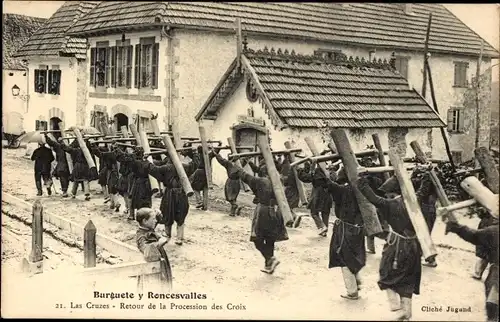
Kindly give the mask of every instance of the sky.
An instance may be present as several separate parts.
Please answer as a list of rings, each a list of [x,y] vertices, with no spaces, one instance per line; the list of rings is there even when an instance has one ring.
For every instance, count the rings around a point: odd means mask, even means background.
[[[462,4],[444,4],[447,8],[474,31],[482,37],[496,49],[500,49],[500,4],[491,3],[481,4]],[[3,1],[3,13],[14,13],[47,18],[51,16],[65,1]],[[499,70],[498,66],[494,68],[493,77],[494,81],[499,79]],[[497,63],[499,61],[494,61],[493,64]]]

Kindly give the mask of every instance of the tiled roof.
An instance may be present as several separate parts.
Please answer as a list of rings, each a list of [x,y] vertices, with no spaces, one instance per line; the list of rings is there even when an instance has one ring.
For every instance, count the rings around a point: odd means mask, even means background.
[[[121,28],[139,28],[164,23],[171,26],[233,30],[235,17],[241,17],[243,31],[265,34],[300,38],[394,49],[423,50],[429,13],[433,15],[429,47],[429,51],[472,55],[479,56],[481,38],[443,6],[439,4],[425,3],[412,4],[413,15],[406,15],[400,3],[352,3],[347,6],[337,3],[305,3],[283,2],[277,3],[253,2],[102,2],[87,15],[74,24],[68,32],[72,34],[88,35],[97,32],[116,32]],[[498,57],[499,53],[485,41],[484,56]]]
[[[335,61],[322,57],[297,55],[293,52],[269,50],[265,47],[264,51],[244,50],[244,57],[255,72],[257,79],[250,79],[257,89],[257,81],[262,86],[263,94],[271,104],[269,116],[276,115],[282,123],[295,128],[333,127],[354,128],[384,128],[397,127],[426,128],[441,127],[445,125],[433,109],[414,89],[409,88],[407,81],[390,64],[386,60],[369,62],[362,59],[344,56]],[[223,94],[213,93],[196,118],[214,119],[225,98]],[[230,84],[238,84],[227,77],[228,81],[221,80],[218,92],[232,93]],[[234,71],[228,71],[225,75],[235,75]]]
[[[80,59],[85,59],[86,55],[86,39],[82,38],[75,38],[66,36],[65,33],[70,26],[81,17],[92,9],[100,1],[66,1],[49,19],[42,28],[38,29],[36,33],[30,38],[26,44],[15,53],[16,57],[42,56],[49,56],[70,55]]]
[[[21,60],[13,58],[12,54],[17,50],[29,39],[31,35],[45,23],[48,19],[15,14],[2,14],[2,27],[3,61],[3,69],[16,70],[24,70],[25,65]]]

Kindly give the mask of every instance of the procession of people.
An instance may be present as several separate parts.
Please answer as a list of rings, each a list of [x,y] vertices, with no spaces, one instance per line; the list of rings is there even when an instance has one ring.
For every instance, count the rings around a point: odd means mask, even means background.
[[[219,147],[211,146],[207,155],[210,161],[214,158],[226,171],[227,178],[224,187],[224,195],[230,206],[229,216],[238,216],[243,208],[238,203],[238,197],[245,184],[253,194],[255,206],[249,238],[265,261],[261,272],[272,275],[280,264],[274,243],[290,240],[286,228],[299,227],[301,217],[295,213],[300,201],[297,182],[310,184],[312,189],[306,206],[320,236],[326,237],[332,212],[334,216],[332,237],[330,243],[328,268],[341,268],[346,290],[342,297],[352,301],[359,300],[362,287],[362,270],[366,263],[366,253],[375,253],[374,237],[385,241],[379,268],[378,288],[387,292],[390,310],[396,312],[398,320],[410,320],[412,316],[412,295],[421,293],[422,265],[434,268],[438,265],[434,257],[422,259],[422,248],[404,201],[397,175],[385,179],[377,173],[361,172],[355,180],[348,180],[345,166],[328,162],[321,168],[318,160],[306,161],[301,166],[291,167],[290,153],[275,157],[274,164],[279,173],[285,197],[292,214],[292,220],[286,221],[279,204],[274,185],[264,158],[260,156],[256,164],[248,157],[221,157]],[[120,212],[120,195],[124,201],[124,212],[128,220],[138,221],[137,247],[146,257],[155,259],[147,245],[166,245],[172,237],[172,227],[176,224],[175,244],[182,246],[190,208],[189,198],[184,188],[179,170],[166,148],[162,157],[151,162],[141,146],[127,152],[125,147],[116,143],[99,143],[98,139],[86,139],[88,151],[99,161],[99,174],[93,178],[81,146],[76,139],[70,144],[61,137],[55,141],[45,132],[45,140],[50,148],[42,144],[33,153],[37,196],[43,195],[41,178],[50,196],[53,178],[59,179],[64,199],[68,196],[69,183],[73,182],[70,196],[75,199],[81,184],[87,201],[91,199],[89,181],[97,180],[103,191],[105,204],[109,202],[109,211]],[[478,247],[478,262],[473,277],[480,280],[487,265],[491,264],[485,283],[486,311],[489,322],[498,320],[498,218],[482,209],[480,213],[482,220],[477,230],[469,228],[448,217],[446,229]],[[182,167],[195,193],[197,209],[206,210],[208,184],[202,147],[186,144],[180,153],[183,157]],[[427,168],[416,166],[411,175],[411,181],[429,232],[433,229],[436,218],[437,193]],[[376,209],[376,215],[383,227],[383,232],[369,235],[360,209],[355,190],[360,192]],[[158,193],[161,198],[159,211],[152,209],[154,195],[150,177],[155,178],[163,189]],[[358,164],[366,168],[378,166],[374,159],[364,157],[357,160]],[[154,230],[158,224],[165,226],[161,234]],[[56,160],[55,170],[51,171],[51,163]],[[67,155],[71,156],[71,172]]]

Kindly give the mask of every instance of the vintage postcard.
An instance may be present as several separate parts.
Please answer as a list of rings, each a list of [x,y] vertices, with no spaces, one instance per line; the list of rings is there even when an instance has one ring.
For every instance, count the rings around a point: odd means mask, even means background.
[[[2,317],[35,318],[193,319],[498,321],[498,152],[500,25],[500,4],[287,2],[69,1],[3,1],[2,184]]]

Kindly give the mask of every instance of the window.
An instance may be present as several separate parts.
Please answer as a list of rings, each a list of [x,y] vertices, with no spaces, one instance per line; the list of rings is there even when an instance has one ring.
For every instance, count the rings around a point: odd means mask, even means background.
[[[469,64],[466,62],[455,62],[454,65],[454,86],[457,87],[466,87],[468,86],[467,75],[467,71]]]
[[[396,67],[396,69],[399,73],[402,76],[406,79],[408,79],[408,67],[409,57],[400,56],[396,56],[395,59],[396,59],[395,63]]]
[[[36,120],[35,130],[38,131],[44,131],[48,130],[48,122],[46,121]]]
[[[57,65],[53,65],[49,71],[49,67],[45,65],[40,65],[39,69],[35,69],[34,74],[34,91],[38,93],[46,93],[54,95],[60,95],[61,71]]]
[[[97,87],[103,87],[108,83],[106,82],[107,78],[106,76],[107,69],[106,67],[109,56],[108,51],[108,41],[104,42],[99,42],[96,44],[96,48],[91,48],[91,55],[90,78],[90,86]]]
[[[463,108],[450,108],[447,114],[448,132],[455,133],[463,133],[464,131],[464,121]]]
[[[35,87],[34,91],[38,93],[47,93],[47,84],[48,66],[44,66],[42,65],[38,68],[40,69],[35,69],[34,85]]]
[[[141,38],[139,44],[135,46],[135,88],[151,88],[155,89],[158,88],[158,68],[159,48],[159,44],[155,42],[154,37],[149,38]]]
[[[131,88],[132,78],[131,80],[132,73],[131,75],[132,69],[132,56],[133,48],[129,45],[129,41],[123,42],[119,41],[121,42],[117,42],[116,53],[116,69],[117,87],[122,87]]]
[[[60,95],[61,74],[61,70],[59,70],[59,66],[58,66],[53,65],[51,70],[48,71],[48,93],[54,95]]]
[[[319,49],[314,52],[315,57],[316,56],[320,56],[324,58],[325,59],[334,60],[338,60],[344,55],[341,50],[323,49]]]

